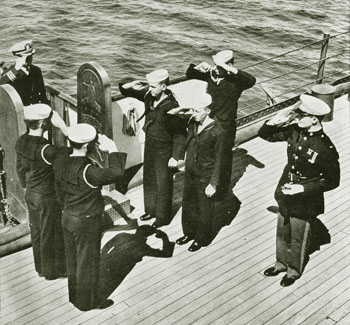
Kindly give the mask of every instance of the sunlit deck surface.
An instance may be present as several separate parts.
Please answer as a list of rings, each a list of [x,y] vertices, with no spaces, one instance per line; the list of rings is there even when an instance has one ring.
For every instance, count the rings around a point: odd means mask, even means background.
[[[342,175],[340,187],[326,194],[326,213],[320,218],[331,234],[331,243],[312,254],[303,276],[290,287],[283,288],[279,285],[282,275],[272,278],[263,277],[262,271],[274,263],[275,247],[276,215],[266,209],[275,205],[273,193],[286,161],[286,145],[282,143],[271,144],[257,138],[240,146],[248,151],[245,155],[241,149],[235,159],[235,174],[238,181],[233,191],[243,204],[230,226],[224,227],[210,246],[193,253],[187,251],[188,245],[175,247],[174,256],[170,258],[144,257],[129,273],[111,295],[115,303],[110,309],[81,312],[68,303],[67,279],[46,281],[39,277],[34,270],[32,251],[30,248],[1,259],[1,324],[133,324],[308,324],[350,324],[350,241],[350,196],[349,192],[350,176],[349,152],[350,144],[349,104],[344,96],[336,100],[335,120],[325,124],[325,128],[339,151]],[[128,195],[135,209],[130,217],[135,218],[143,213],[142,186],[129,191]],[[181,210],[179,209],[172,223],[163,229],[173,242],[182,235],[181,224]],[[119,233],[115,231],[104,233],[103,244]],[[181,196],[181,185],[176,188],[176,196]]]

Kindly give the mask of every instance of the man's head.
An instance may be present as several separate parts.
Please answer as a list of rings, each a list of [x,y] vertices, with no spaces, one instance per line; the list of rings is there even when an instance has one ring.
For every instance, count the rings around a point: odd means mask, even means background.
[[[8,52],[12,52],[16,59],[17,61],[17,59],[25,57],[26,61],[26,65],[28,65],[32,64],[33,58],[34,52],[35,54],[35,50],[32,46],[32,40],[26,40],[17,43],[12,46],[8,51]]]
[[[209,107],[212,101],[212,99],[210,95],[206,93],[206,94],[203,95],[195,99],[194,103],[190,106],[193,110],[193,114],[192,116],[194,120],[200,123],[202,123],[205,119],[210,113],[211,111]]]
[[[68,139],[73,149],[80,150],[84,151],[86,153],[88,152],[88,148],[89,144],[94,142],[96,138],[97,134],[96,130],[92,125],[85,123],[80,123],[75,125],[68,128]]]
[[[24,121],[28,129],[33,130],[37,130],[41,128],[44,132],[45,131],[49,128],[51,116],[52,116],[52,110],[50,106],[46,104],[45,104],[37,103],[39,104],[35,104],[23,107],[24,119]]]
[[[300,101],[293,110],[297,114],[298,126],[302,128],[308,129],[314,126],[314,127],[321,126],[321,122],[324,116],[331,111],[330,107],[325,102],[320,99],[310,95],[302,94],[300,97]]]
[[[231,50],[223,50],[212,56],[213,60],[215,64],[216,65],[215,70],[219,76],[223,77],[227,74],[227,70],[224,68],[226,64],[228,66],[233,66],[234,62],[233,51]]]
[[[154,98],[159,98],[163,92],[167,89],[167,85],[169,84],[169,75],[167,70],[165,69],[160,69],[152,72],[146,75],[146,78],[149,85],[149,90],[151,94]]]

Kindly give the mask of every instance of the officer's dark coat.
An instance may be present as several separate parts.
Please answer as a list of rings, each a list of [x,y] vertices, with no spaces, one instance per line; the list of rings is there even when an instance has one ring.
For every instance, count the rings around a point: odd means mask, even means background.
[[[185,180],[182,207],[182,221],[183,231],[185,235],[195,239],[202,246],[206,246],[210,244],[215,234],[213,231],[214,225],[212,225],[224,216],[215,214],[221,214],[223,209],[216,209],[221,204],[225,204],[223,200],[226,199],[229,190],[230,178],[226,177],[227,162],[231,156],[231,148],[230,141],[227,139],[226,132],[218,121],[214,121],[210,123],[198,134],[196,130],[196,124],[193,120],[189,125],[186,149],[187,154],[185,164]],[[205,189],[209,183],[216,189],[216,193],[212,198],[208,198],[205,194]],[[236,202],[231,203],[236,205]]]
[[[54,178],[52,164],[57,155],[58,148],[50,145],[46,139],[41,137],[24,134],[17,141],[15,146],[17,155],[17,173],[22,187],[26,189],[26,200],[28,207],[33,251],[36,271],[41,275],[48,279],[53,279],[66,274],[63,239],[61,224],[61,209],[55,197],[54,182]]]
[[[41,70],[38,66],[30,65],[29,72],[28,76],[23,70],[16,70],[13,65],[1,76],[0,81],[0,85],[8,83],[14,87],[20,96],[22,100],[24,107],[32,104],[41,103],[50,104],[46,96],[46,91],[42,74]]]
[[[186,139],[186,123],[182,118],[167,114],[169,110],[179,106],[171,91],[166,89],[167,97],[154,108],[154,99],[148,90],[148,86],[140,90],[131,88],[125,90],[120,83],[120,90],[123,95],[136,98],[145,103],[145,123],[143,129],[146,135],[144,156],[143,179],[145,212],[156,217],[157,223],[159,226],[171,223],[172,213],[173,172],[168,167],[168,162],[171,157],[177,160],[183,159]]]
[[[97,285],[99,277],[100,248],[101,240],[101,219],[104,208],[104,204],[101,192],[101,187],[108,184],[115,183],[116,179],[123,174],[126,160],[126,153],[113,153],[109,155],[109,168],[102,168],[92,165],[92,162],[86,157],[70,157],[69,152],[64,152],[54,161],[54,168],[56,183],[56,187],[63,209],[63,217],[62,221],[67,257],[69,299],[75,306],[81,310],[89,310],[94,308],[101,302],[97,294]]]
[[[287,217],[294,217],[302,219],[314,218],[318,215],[324,213],[324,192],[331,190],[339,186],[340,179],[339,158],[337,150],[332,142],[322,129],[316,132],[311,133],[300,128],[295,124],[285,127],[270,126],[265,123],[261,128],[258,133],[260,137],[270,142],[287,141],[288,145],[287,152],[288,160],[275,192],[275,198],[279,205],[281,214]],[[283,195],[281,186],[292,181],[288,175],[292,173],[294,178],[293,183],[304,185],[304,192],[293,195]]]

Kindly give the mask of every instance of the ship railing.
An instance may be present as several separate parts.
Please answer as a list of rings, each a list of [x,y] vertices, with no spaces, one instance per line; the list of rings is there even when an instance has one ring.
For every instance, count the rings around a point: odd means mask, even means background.
[[[348,44],[347,39],[349,36],[350,31],[346,31],[334,35],[324,34],[322,40],[313,41],[295,49],[285,52],[264,60],[238,68],[249,72],[250,69],[259,67],[258,71],[263,71],[262,66],[267,65],[267,69],[271,71],[273,68],[286,63],[276,62],[280,58],[285,59],[292,54],[299,52],[300,56],[289,62],[291,66],[299,66],[281,74],[260,80],[259,77],[255,86],[243,94],[246,104],[239,108],[237,123],[238,128],[291,105],[297,102],[299,98],[299,94],[308,91],[311,85],[326,81],[331,84],[336,84],[350,81],[350,71],[348,63],[348,59],[350,50],[348,46],[343,48],[340,52],[326,56],[328,49],[332,48],[330,40],[336,40],[341,43]],[[45,86],[53,108],[57,110],[63,117],[67,124],[70,125],[70,117],[69,110],[77,112],[77,101],[74,97],[64,93],[49,85]],[[251,104],[248,98],[252,91],[256,92],[260,91],[262,100],[258,100]],[[291,75],[294,78],[288,80],[288,84],[293,84],[293,80],[296,86],[289,89],[284,89],[279,85],[284,84],[281,80],[286,77],[290,78]],[[172,79],[171,85],[173,85],[184,82],[189,79],[185,76]],[[346,68],[339,70],[339,64],[331,60],[347,55],[347,58],[340,65]],[[272,84],[273,88],[277,88],[282,89],[279,93],[275,95],[270,91],[272,82],[279,80],[278,87]],[[319,55],[319,59],[306,62],[302,62],[301,57],[306,56],[311,56],[315,57]],[[114,94],[112,97],[112,102],[119,101],[125,97],[120,94]],[[324,73],[326,62],[332,65],[330,73],[326,76]],[[309,69],[313,67],[318,70],[313,73]],[[305,72],[300,77],[296,74],[300,72]],[[337,75],[342,75],[341,78],[333,79]],[[304,80],[308,78],[308,82],[300,84]],[[253,70],[252,75],[258,75]],[[317,44],[318,48],[314,48]]]

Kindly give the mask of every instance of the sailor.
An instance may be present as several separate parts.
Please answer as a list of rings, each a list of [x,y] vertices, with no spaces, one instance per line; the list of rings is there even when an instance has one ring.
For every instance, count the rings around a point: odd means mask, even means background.
[[[94,309],[103,309],[113,305],[113,301],[108,299],[101,301],[97,293],[98,287],[101,238],[101,219],[104,208],[104,203],[101,192],[101,187],[108,184],[115,183],[117,177],[123,174],[126,160],[126,154],[118,152],[115,142],[100,133],[97,138],[96,129],[89,124],[81,123],[68,128],[68,138],[73,151],[70,155],[67,151],[61,155],[54,161],[54,168],[57,191],[63,208],[62,222],[66,252],[68,277],[69,301],[77,308],[83,311]],[[97,140],[100,150],[109,152],[109,167],[104,169],[94,165],[86,155]]]
[[[209,107],[212,101],[210,94],[205,94],[201,97],[195,98],[192,104],[186,105],[193,109],[193,113],[189,123],[188,132],[188,137],[186,146],[185,177],[182,204],[182,226],[184,235],[175,242],[180,245],[193,241],[188,250],[192,252],[199,250],[202,246],[207,246],[212,242],[214,234],[213,229],[214,224],[221,216],[216,215],[215,208],[215,204],[220,204],[221,200],[226,197],[228,189],[227,182],[227,178],[223,177],[227,159],[230,159],[231,151],[231,147],[230,142],[220,122],[210,117],[211,111]]]
[[[24,120],[28,131],[24,134],[20,136],[16,143],[17,163],[17,172],[21,186],[26,189],[25,199],[28,207],[31,236],[35,267],[36,271],[42,276],[49,280],[66,275],[64,248],[61,221],[61,209],[55,197],[54,182],[54,177],[52,164],[58,153],[58,148],[49,144],[49,142],[43,137],[43,133],[49,128],[50,123],[59,128],[66,135],[66,125],[56,112],[51,110],[49,106],[45,104],[36,104],[23,107],[24,115]]]
[[[35,50],[32,46],[32,40],[26,40],[14,44],[7,52],[12,52],[15,58],[15,64],[10,67],[0,78],[0,85],[8,83],[15,88],[22,100],[24,106],[39,103],[50,104],[46,96],[46,91],[41,70],[38,66],[32,64],[33,60],[33,55],[35,54]]]
[[[323,130],[321,121],[326,114],[330,112],[330,107],[320,99],[304,94],[300,96],[300,101],[294,108],[279,112],[262,126],[258,133],[260,137],[270,142],[284,141],[288,143],[287,153],[288,161],[275,191],[275,198],[279,206],[277,226],[276,255],[276,264],[264,271],[264,276],[275,276],[282,272],[286,272],[280,283],[284,287],[293,284],[296,279],[300,278],[309,259],[310,235],[310,229],[317,216],[324,213],[324,192],[331,190],[339,186],[340,179],[339,158],[336,148],[330,139]]]
[[[145,103],[145,123],[143,129],[146,136],[144,152],[143,186],[144,192],[144,202],[145,214],[141,216],[141,220],[148,220],[155,218],[154,226],[159,227],[167,225],[172,221],[173,172],[177,169],[179,160],[183,159],[186,139],[186,124],[184,120],[176,116],[165,114],[171,109],[179,106],[172,92],[167,87],[169,80],[168,70],[161,69],[152,72],[146,75],[147,83],[138,80],[127,83],[121,83],[119,87],[122,94],[129,97],[133,97]]]
[[[212,99],[211,110],[211,117],[215,117],[222,125],[224,129],[228,132],[227,134],[231,141],[232,147],[234,146],[236,131],[236,121],[238,105],[238,100],[244,90],[251,88],[256,83],[256,78],[250,74],[244,71],[238,69],[233,66],[234,62],[233,50],[223,50],[212,56],[215,65],[213,66],[205,62],[203,62],[197,65],[191,63],[186,72],[186,76],[190,79],[199,79],[207,82],[208,84],[207,92],[211,95]]]

